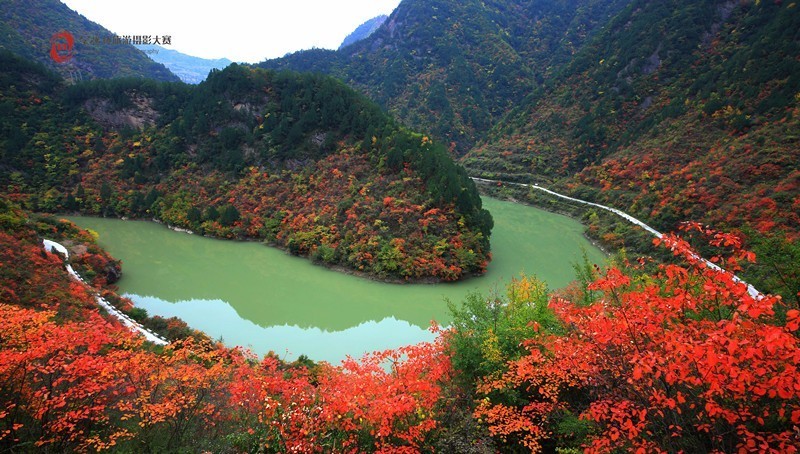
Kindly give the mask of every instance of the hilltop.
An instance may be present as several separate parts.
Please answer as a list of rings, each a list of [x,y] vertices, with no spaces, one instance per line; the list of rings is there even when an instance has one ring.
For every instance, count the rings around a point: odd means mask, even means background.
[[[0,188],[28,209],[51,212],[72,211],[98,215],[153,218],[200,233],[219,237],[259,239],[327,265],[339,265],[378,278],[396,280],[455,280],[484,271],[488,262],[491,217],[482,207],[475,185],[434,140],[398,125],[374,104],[333,79],[321,76],[277,73],[234,65],[212,74],[198,86],[130,79],[89,82],[65,88],[57,76],[36,65],[3,53],[4,78],[0,80],[6,121],[0,149],[3,169]]]

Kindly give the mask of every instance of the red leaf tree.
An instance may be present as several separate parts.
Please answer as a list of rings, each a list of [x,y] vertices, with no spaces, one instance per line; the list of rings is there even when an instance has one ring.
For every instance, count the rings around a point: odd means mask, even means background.
[[[558,297],[549,303],[566,331],[565,335],[543,334],[527,341],[528,354],[510,364],[509,370],[502,377],[482,383],[479,389],[485,396],[475,414],[487,422],[493,434],[535,450],[554,445],[581,444],[589,452],[637,451],[645,452],[798,452],[800,417],[800,350],[798,343],[799,312],[788,311],[785,318],[775,316],[775,307],[783,303],[775,296],[752,297],[732,273],[707,267],[680,237],[667,235],[659,242],[684,259],[689,265],[663,265],[658,276],[634,278],[617,268],[610,269],[589,287],[603,295],[592,304],[582,306]],[[737,258],[749,258],[734,237],[705,230],[715,245],[733,248],[734,254],[725,263],[735,266]],[[577,415],[587,433],[581,439],[572,441],[561,425]],[[525,404],[509,405],[493,401],[494,392],[515,390],[525,397]]]

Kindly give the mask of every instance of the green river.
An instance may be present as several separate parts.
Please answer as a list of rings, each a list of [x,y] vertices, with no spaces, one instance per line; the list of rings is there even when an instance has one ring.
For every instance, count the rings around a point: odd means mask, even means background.
[[[97,231],[100,244],[123,263],[123,277],[118,284],[122,293],[153,315],[175,316],[229,345],[242,345],[261,355],[271,351],[290,361],[303,353],[314,360],[337,362],[349,355],[357,358],[366,352],[391,348],[431,339],[428,329],[431,319],[445,325],[450,322],[446,299],[459,303],[468,292],[504,292],[506,283],[523,272],[537,275],[553,288],[562,287],[573,279],[572,264],[579,261],[584,249],[593,263],[602,263],[604,255],[583,237],[581,225],[573,219],[517,204],[484,197],[484,205],[493,214],[495,225],[491,238],[493,258],[486,275],[453,284],[386,284],[333,271],[259,243],[217,240],[173,231],[153,222],[81,217],[68,217],[79,225]]]

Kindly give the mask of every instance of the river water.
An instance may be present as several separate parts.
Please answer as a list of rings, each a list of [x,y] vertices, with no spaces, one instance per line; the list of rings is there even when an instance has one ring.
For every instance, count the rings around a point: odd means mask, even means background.
[[[122,293],[153,315],[175,316],[229,345],[245,346],[260,355],[272,351],[290,361],[303,353],[314,360],[337,362],[349,355],[357,358],[366,352],[397,347],[433,338],[427,329],[432,319],[446,325],[449,321],[446,299],[459,303],[469,292],[504,293],[506,283],[522,272],[536,275],[554,289],[568,284],[574,277],[572,265],[579,261],[584,250],[593,263],[603,263],[604,255],[583,237],[581,225],[573,219],[534,208],[484,197],[484,206],[491,211],[496,223],[491,237],[493,260],[486,275],[457,283],[431,284],[385,284],[330,270],[258,243],[217,240],[172,231],[157,223],[85,217],[69,217],[79,225],[99,232],[99,244],[123,262],[123,277],[118,284]]]

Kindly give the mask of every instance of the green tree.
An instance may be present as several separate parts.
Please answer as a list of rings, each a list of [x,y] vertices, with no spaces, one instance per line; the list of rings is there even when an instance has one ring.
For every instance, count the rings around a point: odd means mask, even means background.
[[[100,197],[103,203],[106,204],[111,200],[113,193],[113,189],[108,183],[104,181],[101,186],[100,191]]]
[[[232,205],[228,204],[223,207],[220,213],[220,222],[222,225],[227,227],[232,225],[240,219],[240,214],[238,210]]]
[[[553,313],[548,307],[548,290],[546,284],[534,276],[524,275],[508,284],[506,295],[487,297],[474,293],[469,295],[459,307],[449,301],[448,306],[452,315],[454,331],[449,344],[453,366],[458,374],[458,382],[466,388],[470,389],[483,378],[505,371],[507,362],[518,358],[527,352],[521,342],[533,337],[541,330],[552,332],[559,331],[559,325]]]
[[[200,209],[196,206],[192,206],[187,213],[187,220],[194,225],[199,224],[202,220],[202,213]]]
[[[211,206],[206,209],[204,216],[204,219],[210,221],[215,221],[219,219],[220,215],[219,211],[213,206]]]

